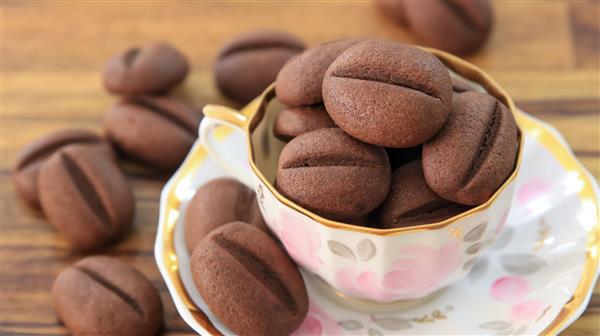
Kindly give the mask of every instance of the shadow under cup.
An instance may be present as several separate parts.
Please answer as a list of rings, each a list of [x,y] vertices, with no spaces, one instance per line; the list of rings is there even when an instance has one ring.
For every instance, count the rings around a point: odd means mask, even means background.
[[[246,117],[236,125],[246,133],[253,177],[247,181],[257,192],[257,197],[266,222],[294,260],[316,279],[310,283],[338,302],[356,309],[378,312],[394,311],[420,304],[434,297],[444,288],[463,278],[479,258],[493,242],[505,224],[514,191],[514,180],[520,166],[523,143],[522,131],[519,125],[519,148],[514,171],[487,202],[442,222],[403,228],[383,229],[356,226],[323,218],[301,207],[279,194],[274,187],[279,154],[286,144],[274,136],[272,131],[276,116],[285,106],[277,101],[273,85],[241,111]],[[455,56],[432,49],[426,49],[440,59],[450,71],[452,77],[462,78],[477,91],[490,93],[508,107],[518,121],[516,109],[511,99],[485,72]],[[412,287],[403,292],[401,287],[403,279],[412,279]],[[401,274],[402,270],[410,268],[410,274]],[[407,259],[404,255],[413,253],[412,259]],[[237,119],[230,114],[228,119]]]

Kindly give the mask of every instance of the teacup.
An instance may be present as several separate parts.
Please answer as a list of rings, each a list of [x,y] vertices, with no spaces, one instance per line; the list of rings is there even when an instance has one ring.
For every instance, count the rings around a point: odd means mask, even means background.
[[[514,171],[486,203],[444,221],[430,224],[392,229],[381,229],[358,226],[326,219],[298,205],[281,195],[273,185],[279,153],[285,144],[273,136],[272,130],[275,114],[283,108],[275,97],[272,85],[261,96],[244,108],[243,114],[229,108],[209,105],[204,108],[205,117],[200,126],[200,137],[208,152],[222,168],[256,191],[260,207],[266,222],[272,231],[279,239],[293,260],[308,272],[314,274],[346,300],[359,300],[365,302],[389,303],[393,301],[423,299],[463,278],[473,266],[478,258],[493,242],[505,224],[509,211],[522,155],[523,140],[521,131],[519,137],[520,144]],[[516,115],[516,109],[512,100],[489,75],[470,63],[444,52],[432,49],[425,49],[440,59],[450,70],[453,76],[458,76],[471,82],[481,91],[486,91],[500,100]],[[227,125],[244,133],[248,154],[247,158],[229,158],[214,137],[213,130],[219,125]]]

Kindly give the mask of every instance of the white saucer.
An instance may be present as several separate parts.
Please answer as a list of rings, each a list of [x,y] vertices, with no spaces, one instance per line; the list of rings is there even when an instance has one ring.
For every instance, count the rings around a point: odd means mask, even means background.
[[[321,288],[320,280],[311,275],[304,274],[310,298],[310,309],[306,319],[296,334],[311,335],[471,334],[519,335],[524,334],[556,334],[577,319],[585,309],[598,276],[600,244],[599,190],[597,183],[575,158],[561,135],[552,127],[523,113],[518,118],[526,133],[524,157],[515,195],[506,226],[489,253],[480,258],[467,278],[443,291],[416,307],[405,307],[394,314],[356,311],[344,307],[331,298],[332,292]],[[207,155],[202,145],[197,142],[180,168],[164,187],[161,196],[159,224],[155,246],[155,256],[158,266],[181,316],[196,332],[203,334],[233,334],[209,310],[194,287],[189,266],[189,256],[185,246],[182,221],[186,206],[198,187],[210,180],[227,175]],[[237,155],[245,157],[245,147],[241,135],[224,128],[218,130],[218,138]]]

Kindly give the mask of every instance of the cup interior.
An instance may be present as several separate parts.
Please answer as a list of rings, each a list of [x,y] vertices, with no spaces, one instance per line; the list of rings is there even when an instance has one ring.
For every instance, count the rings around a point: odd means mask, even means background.
[[[264,115],[258,121],[250,135],[253,158],[255,165],[259,169],[270,184],[274,185],[276,174],[279,155],[286,143],[275,137],[272,132],[276,116],[285,107],[273,94],[269,97],[265,97],[265,101],[260,107],[258,113]]]

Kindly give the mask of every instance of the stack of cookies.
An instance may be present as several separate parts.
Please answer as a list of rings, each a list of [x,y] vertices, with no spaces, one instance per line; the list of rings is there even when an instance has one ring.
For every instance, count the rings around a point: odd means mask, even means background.
[[[360,225],[367,225],[387,229],[439,222],[487,201],[513,171],[518,150],[518,129],[513,116],[508,108],[491,95],[474,91],[462,81],[453,81],[447,68],[433,54],[409,45],[378,40],[344,40],[324,44],[308,50],[289,61],[279,73],[276,83],[276,93],[279,100],[289,106],[277,115],[273,132],[280,139],[287,142],[279,157],[276,180],[277,190],[287,198],[325,218]]]
[[[108,62],[104,71],[104,85],[109,93],[121,95],[120,99],[108,112],[104,120],[105,137],[88,130],[74,129],[60,130],[40,138],[24,148],[17,159],[12,174],[15,189],[29,206],[40,210],[68,242],[71,252],[82,254],[99,251],[118,241],[131,231],[135,215],[135,202],[133,192],[119,164],[118,157],[132,159],[145,169],[160,172],[171,172],[182,162],[196,138],[196,131],[201,119],[200,112],[183,101],[166,94],[182,82],[188,74],[189,66],[184,56],[168,43],[156,42],[141,48],[132,47],[112,57]],[[162,324],[163,312],[160,296],[150,281],[136,269],[114,258],[103,256],[92,256],[83,259],[66,269],[57,277],[52,290],[54,306],[60,318],[73,334],[118,335],[154,335]]]

